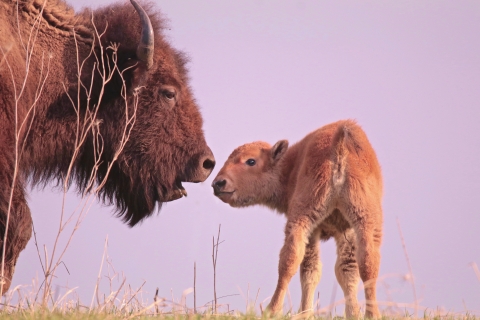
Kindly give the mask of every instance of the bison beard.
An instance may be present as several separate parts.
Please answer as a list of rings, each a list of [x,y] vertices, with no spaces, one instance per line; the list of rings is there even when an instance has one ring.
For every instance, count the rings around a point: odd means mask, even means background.
[[[79,192],[89,192],[101,186],[96,192],[105,203],[115,205],[118,216],[132,227],[152,214],[163,202],[176,200],[187,194],[181,182],[202,182],[209,176],[215,164],[214,156],[206,143],[202,128],[203,120],[189,88],[185,55],[171,47],[162,34],[164,23],[148,4],[116,4],[93,11],[86,9],[77,14],[61,0],[28,0],[22,1],[0,0],[0,150],[0,238],[3,244],[6,224],[8,229],[4,255],[4,279],[0,292],[4,293],[8,290],[18,256],[25,247],[31,236],[32,223],[25,193],[27,183],[42,186],[53,180],[60,184],[71,174],[67,184],[75,183]],[[87,126],[84,140],[78,144],[79,127]],[[94,170],[96,185],[91,185],[92,170]],[[107,75],[108,81],[102,80],[102,74]],[[128,138],[122,140],[126,130]]]

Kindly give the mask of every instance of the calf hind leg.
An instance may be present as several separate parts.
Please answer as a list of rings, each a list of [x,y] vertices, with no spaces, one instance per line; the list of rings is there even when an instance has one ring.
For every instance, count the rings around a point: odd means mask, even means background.
[[[355,235],[353,229],[349,229],[344,232],[336,234],[335,239],[337,247],[337,258],[335,266],[335,272],[337,280],[343,291],[345,299],[345,315],[347,319],[352,318],[359,318],[359,307],[357,297],[357,293],[359,278],[359,273],[358,266],[355,255]]]
[[[306,247],[304,258],[300,266],[300,277],[302,292],[301,307],[300,311],[306,314],[312,314],[313,308],[314,293],[320,279],[322,266],[319,254],[319,229],[310,235],[309,241]]]
[[[356,256],[359,269],[359,273],[364,285],[366,304],[365,318],[380,318],[381,316],[378,307],[376,295],[376,283],[378,276],[380,264],[380,248],[382,232],[381,209],[372,209],[370,206],[369,210],[362,211],[357,208],[353,208],[350,212],[351,221],[353,221],[353,227],[355,231],[356,241]]]

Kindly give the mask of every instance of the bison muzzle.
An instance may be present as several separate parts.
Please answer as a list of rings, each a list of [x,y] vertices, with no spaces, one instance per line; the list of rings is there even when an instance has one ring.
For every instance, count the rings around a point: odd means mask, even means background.
[[[354,121],[347,120],[330,124],[311,133],[299,142],[289,148],[286,140],[279,141],[272,147],[263,141],[246,144],[234,150],[212,183],[215,195],[233,207],[244,207],[257,204],[264,205],[286,215],[285,241],[280,253],[278,284],[267,310],[275,314],[281,311],[289,282],[299,268],[302,289],[301,310],[303,315],[307,316],[312,313],[314,292],[321,275],[321,263],[319,257],[319,241],[334,238],[337,246],[336,277],[344,293],[347,318],[359,317],[359,307],[356,296],[359,277],[364,282],[366,303],[366,318],[376,318],[380,316],[376,298],[376,280],[378,276],[380,261],[380,246],[382,234],[382,180],[380,167],[373,149],[364,132]]]
[[[155,12],[150,4],[119,3],[94,10],[86,9],[76,14],[63,0],[0,0],[0,238],[4,260],[4,275],[0,292],[4,293],[8,290],[19,253],[24,249],[31,236],[32,222],[26,199],[25,189],[28,184],[43,186],[51,180],[68,186],[73,181],[81,194],[98,187],[94,192],[106,203],[115,205],[118,216],[132,227],[150,215],[165,202],[179,199],[187,194],[182,182],[203,182],[214,168],[215,162],[213,155],[205,140],[201,114],[190,89],[185,54],[171,47],[163,34],[164,24],[160,14]]]

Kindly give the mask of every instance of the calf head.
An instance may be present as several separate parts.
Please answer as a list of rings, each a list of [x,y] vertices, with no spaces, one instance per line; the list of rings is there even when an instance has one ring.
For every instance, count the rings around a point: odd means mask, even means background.
[[[282,139],[272,147],[267,143],[259,141],[243,145],[234,150],[225,163],[217,175],[212,184],[214,194],[224,202],[233,207],[244,207],[256,204],[269,204],[281,187],[280,183],[282,171],[280,164],[288,148],[288,141]]]

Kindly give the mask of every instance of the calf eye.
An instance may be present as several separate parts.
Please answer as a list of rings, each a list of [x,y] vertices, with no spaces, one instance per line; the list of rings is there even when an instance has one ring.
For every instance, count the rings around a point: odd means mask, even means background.
[[[169,100],[173,100],[175,97],[175,92],[173,91],[167,90],[163,90],[162,92],[163,96]]]
[[[247,165],[250,166],[254,166],[256,163],[257,162],[253,159],[248,159],[246,162]]]

